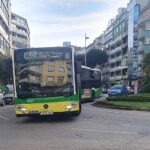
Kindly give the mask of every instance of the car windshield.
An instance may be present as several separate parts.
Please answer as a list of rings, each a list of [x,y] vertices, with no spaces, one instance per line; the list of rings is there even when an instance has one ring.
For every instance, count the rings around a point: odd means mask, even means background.
[[[111,90],[119,90],[123,87],[121,86],[115,86],[111,87]]]
[[[47,97],[63,96],[63,92],[65,89],[69,89],[69,92],[73,93],[72,72],[72,67],[71,53],[70,49],[65,51],[57,49],[35,49],[37,50],[26,51],[28,52],[21,50],[23,51],[16,52],[16,63],[15,61],[16,69],[16,82],[17,86],[16,88],[17,92],[17,96],[20,98]],[[22,55],[23,59],[21,61],[21,57]]]
[[[10,91],[6,94],[14,94],[14,92],[12,91]]]

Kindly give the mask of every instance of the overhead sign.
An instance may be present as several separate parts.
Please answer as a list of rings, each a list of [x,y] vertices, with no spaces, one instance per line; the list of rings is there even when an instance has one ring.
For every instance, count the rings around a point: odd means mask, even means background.
[[[15,56],[14,58],[15,62],[19,61],[21,62],[26,61],[24,62],[33,61],[44,61],[61,60],[70,60],[72,58],[72,54],[71,49],[61,48],[57,48],[57,47],[55,48],[31,48],[15,50],[14,52],[14,56]]]
[[[43,50],[45,51],[30,51],[24,52],[24,59],[27,60],[52,60],[59,59],[63,59],[63,52],[55,51],[47,51]]]

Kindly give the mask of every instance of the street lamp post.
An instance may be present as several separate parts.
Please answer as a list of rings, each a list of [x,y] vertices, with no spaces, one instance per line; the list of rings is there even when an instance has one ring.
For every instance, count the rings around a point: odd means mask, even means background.
[[[86,36],[86,32],[85,34],[85,67],[86,65],[87,60],[86,59],[87,59],[86,56],[87,51],[86,44],[86,40],[90,38]]]

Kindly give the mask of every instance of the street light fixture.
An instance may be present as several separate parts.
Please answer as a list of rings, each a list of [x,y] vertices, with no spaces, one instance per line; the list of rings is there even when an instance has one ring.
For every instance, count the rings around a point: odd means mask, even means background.
[[[86,46],[86,40],[90,38],[86,36],[86,32],[85,34],[85,67],[86,65],[86,55],[87,51]]]

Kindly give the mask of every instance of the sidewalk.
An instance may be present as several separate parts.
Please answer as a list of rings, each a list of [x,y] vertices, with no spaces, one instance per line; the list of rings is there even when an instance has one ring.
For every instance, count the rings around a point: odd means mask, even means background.
[[[101,101],[105,101],[108,96],[108,94],[102,94],[102,97],[95,99],[95,102]]]

